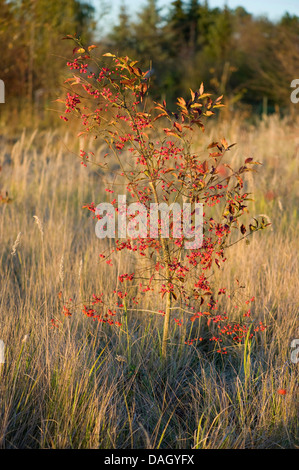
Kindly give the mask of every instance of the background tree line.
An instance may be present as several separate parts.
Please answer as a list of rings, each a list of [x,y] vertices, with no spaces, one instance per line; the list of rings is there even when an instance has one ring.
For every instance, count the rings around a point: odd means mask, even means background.
[[[169,104],[174,104],[175,98],[189,93],[189,88],[197,89],[202,81],[211,92],[225,95],[228,109],[239,107],[259,113],[263,111],[288,110],[290,103],[290,83],[297,75],[299,59],[299,17],[286,14],[277,24],[264,17],[254,17],[243,8],[210,8],[208,1],[190,0],[174,0],[166,11],[160,9],[158,0],[148,0],[134,18],[130,16],[125,1],[121,6],[117,20],[109,32],[98,41],[99,51],[109,51],[123,55],[128,55],[140,61],[143,68],[152,68],[152,86],[157,99],[166,98]],[[50,0],[0,0],[1,79],[6,83],[6,97],[15,107],[28,105],[32,110],[37,103],[48,104],[58,96],[66,59],[72,55],[69,41],[61,41],[63,35],[76,33],[86,42],[97,42],[97,12],[90,4],[77,0],[65,0],[61,2]]]
[[[151,61],[157,94],[163,94],[172,102],[176,96],[186,95],[190,88],[197,89],[203,81],[208,89],[220,94],[224,93],[230,106],[237,104],[247,106],[257,112],[262,111],[262,103],[271,111],[279,106],[282,110],[289,107],[290,99],[290,82],[298,76],[299,50],[299,17],[286,14],[278,23],[274,23],[265,17],[255,18],[242,7],[232,10],[226,7],[222,9],[209,7],[208,1],[190,0],[176,0],[172,2],[167,13],[162,16],[157,0],[149,0],[136,19],[132,20],[128,14],[124,3],[119,14],[118,22],[109,36],[109,46],[121,54],[128,54],[138,58],[145,66]]]

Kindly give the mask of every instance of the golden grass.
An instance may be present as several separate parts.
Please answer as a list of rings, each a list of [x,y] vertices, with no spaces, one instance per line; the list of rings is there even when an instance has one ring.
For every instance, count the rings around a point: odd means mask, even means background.
[[[74,142],[72,135],[60,131],[25,133],[13,140],[2,135],[0,153],[0,191],[7,191],[14,202],[0,206],[0,337],[6,344],[6,363],[0,367],[0,448],[7,448],[262,448],[295,447],[298,428],[297,401],[298,366],[290,361],[292,339],[299,338],[298,321],[298,256],[299,150],[298,123],[288,123],[273,115],[254,127],[237,122],[214,125],[198,140],[199,149],[207,141],[225,136],[229,143],[238,142],[230,157],[234,161],[251,156],[263,163],[258,174],[245,181],[255,198],[250,208],[253,215],[266,214],[272,221],[271,230],[256,234],[249,246],[243,242],[231,247],[231,256],[222,273],[222,284],[233,286],[237,277],[245,286],[246,294],[256,297],[253,316],[270,326],[251,346],[233,348],[226,357],[206,352],[199,346],[185,346],[186,329],[172,325],[170,351],[171,359],[163,369],[160,361],[161,331],[160,318],[144,310],[154,310],[160,306],[151,297],[137,310],[128,314],[129,329],[100,326],[77,312],[70,319],[62,317],[57,294],[61,290],[65,299],[82,300],[110,285],[113,290],[118,271],[133,262],[123,254],[112,269],[98,262],[101,243],[94,234],[94,221],[82,207],[84,203],[101,202],[105,185],[92,167],[83,168],[70,152],[84,146]],[[50,329],[51,317],[63,321],[60,328]],[[99,154],[104,150],[94,143],[94,151]],[[288,390],[283,397],[276,392],[281,388]]]

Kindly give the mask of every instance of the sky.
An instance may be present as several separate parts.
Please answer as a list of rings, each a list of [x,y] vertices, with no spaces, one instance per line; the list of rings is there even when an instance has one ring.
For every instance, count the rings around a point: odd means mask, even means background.
[[[230,9],[239,6],[243,6],[248,12],[258,16],[259,15],[265,15],[274,21],[278,20],[287,11],[291,14],[299,16],[299,0],[221,0],[209,0],[210,7],[223,7],[226,3]],[[133,14],[137,12],[146,2],[146,0],[110,0],[108,3],[107,0],[93,0],[91,1],[96,7],[99,12],[101,3],[101,2],[109,4],[109,12],[101,22],[105,29],[109,28],[111,24],[116,23],[120,4],[121,5],[123,1],[128,7],[129,11]],[[159,0],[158,3],[161,7],[170,7],[172,0]]]

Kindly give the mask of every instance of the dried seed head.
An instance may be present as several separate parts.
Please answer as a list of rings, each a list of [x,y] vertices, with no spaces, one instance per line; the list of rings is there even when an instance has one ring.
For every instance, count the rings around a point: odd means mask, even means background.
[[[19,232],[17,237],[12,247],[12,251],[11,254],[13,257],[16,253],[16,249],[20,243],[21,236],[21,232]]]
[[[126,363],[127,361],[125,357],[120,355],[116,355],[116,359],[118,362],[122,362]]]
[[[83,262],[82,258],[81,258],[79,266],[78,275],[78,279],[80,283],[81,278],[83,263]]]
[[[62,255],[60,263],[59,272],[59,279],[62,284],[63,284],[64,278],[64,256]]]
[[[38,228],[43,238],[44,233],[43,228],[43,227],[42,223],[38,217],[39,216],[34,215],[33,217],[35,220],[38,226]]]

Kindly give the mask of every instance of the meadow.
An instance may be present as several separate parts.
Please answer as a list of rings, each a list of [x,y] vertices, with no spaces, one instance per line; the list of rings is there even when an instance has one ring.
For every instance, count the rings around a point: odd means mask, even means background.
[[[237,144],[231,151],[230,159],[236,163],[250,156],[262,163],[257,174],[246,174],[246,186],[255,199],[249,205],[251,215],[265,215],[272,225],[261,233],[253,234],[249,244],[242,242],[232,246],[229,260],[218,275],[230,289],[238,279],[247,295],[255,298],[251,315],[268,326],[253,342],[234,346],[225,357],[196,344],[186,345],[190,326],[171,323],[170,359],[161,366],[161,318],[153,312],[160,308],[159,299],[152,295],[143,304],[128,312],[127,323],[118,328],[93,322],[78,310],[69,319],[62,315],[62,303],[70,298],[82,301],[96,291],[114,287],[119,271],[134,262],[122,253],[111,268],[98,261],[102,241],[95,236],[95,222],[88,211],[81,209],[84,204],[103,201],[107,196],[101,174],[91,165],[83,168],[78,157],[82,143],[67,129],[24,131],[17,134],[1,128],[0,144],[0,190],[4,199],[0,205],[0,337],[5,343],[5,364],[0,366],[0,448],[29,448],[180,449],[293,448],[298,446],[298,365],[291,362],[291,341],[299,337],[298,256],[299,150],[298,121],[280,117],[276,113],[253,124],[239,118],[213,122],[197,143],[201,150],[206,143],[222,137]],[[93,151],[97,157],[105,151],[95,140]],[[59,326],[53,327],[51,318]]]

